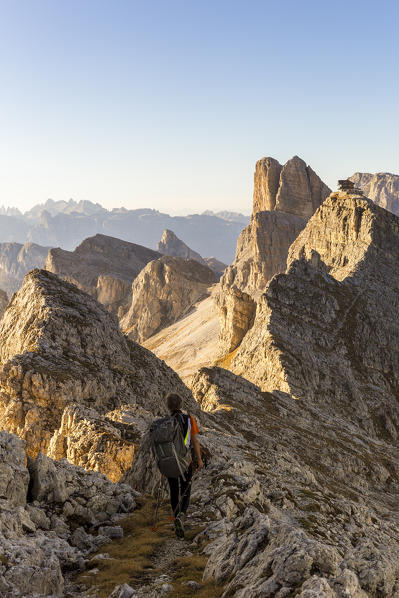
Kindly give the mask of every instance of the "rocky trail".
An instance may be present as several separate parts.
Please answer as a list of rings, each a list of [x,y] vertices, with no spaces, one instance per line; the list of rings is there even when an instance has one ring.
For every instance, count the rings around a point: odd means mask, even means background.
[[[170,512],[168,497],[165,489],[160,504],[156,526],[154,526],[154,516],[156,508],[156,498],[145,494],[137,500],[137,507],[135,511],[120,522],[124,532],[123,538],[116,539],[104,546],[91,557],[86,566],[86,570],[77,576],[70,576],[66,598],[107,598],[116,587],[126,584],[134,590],[136,598],[154,598],[167,595],[184,598],[192,596],[216,598],[222,595],[223,586],[210,582],[203,582],[202,577],[208,557],[203,552],[205,542],[201,535],[209,521],[205,522],[193,501],[185,525],[185,539],[176,538]]]

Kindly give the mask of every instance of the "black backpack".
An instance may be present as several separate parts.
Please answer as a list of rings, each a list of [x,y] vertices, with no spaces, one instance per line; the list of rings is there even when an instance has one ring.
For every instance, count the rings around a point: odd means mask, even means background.
[[[185,480],[185,474],[192,460],[190,449],[186,447],[183,434],[186,427],[188,428],[188,416],[181,413],[177,412],[171,416],[155,420],[150,427],[150,435],[152,452],[159,468],[160,472],[167,477],[172,478],[177,478],[181,475]]]

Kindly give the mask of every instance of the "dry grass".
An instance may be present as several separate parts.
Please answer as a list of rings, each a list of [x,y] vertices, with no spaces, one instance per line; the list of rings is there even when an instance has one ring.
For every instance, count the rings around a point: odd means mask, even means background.
[[[108,553],[109,559],[93,561],[93,568],[99,569],[98,573],[94,575],[87,571],[80,574],[76,581],[88,588],[95,589],[99,598],[107,598],[116,585],[127,583],[133,587],[149,584],[151,580],[164,572],[171,576],[174,589],[170,596],[181,598],[192,598],[193,590],[186,586],[181,586],[182,582],[192,580],[197,581],[202,587],[195,595],[199,597],[219,598],[223,592],[223,588],[210,583],[202,584],[202,576],[207,559],[204,555],[197,554],[187,557],[180,557],[172,561],[167,570],[158,569],[156,563],[156,555],[161,552],[164,543],[174,537],[170,515],[170,507],[165,502],[161,507],[156,531],[152,530],[153,523],[155,500],[151,497],[144,497],[138,501],[138,508],[121,522],[124,532],[124,537],[102,546],[97,554]],[[186,534],[186,538],[189,542],[202,529],[193,529]],[[190,545],[190,551],[194,550]]]

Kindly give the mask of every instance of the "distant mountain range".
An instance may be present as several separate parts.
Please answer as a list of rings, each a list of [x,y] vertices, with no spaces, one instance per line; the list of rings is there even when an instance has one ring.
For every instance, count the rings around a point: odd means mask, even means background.
[[[15,208],[0,208],[0,243],[11,242],[21,243],[32,242],[45,246],[60,247],[71,251],[86,238],[98,233],[107,235],[155,249],[165,229],[170,229],[193,249],[202,255],[213,256],[226,263],[230,263],[234,257],[237,238],[242,229],[249,221],[249,216],[233,212],[208,212],[186,216],[173,216],[151,209],[143,209],[129,210],[122,208],[107,210],[99,204],[88,201],[56,201],[49,199],[46,203],[37,205],[24,214]]]

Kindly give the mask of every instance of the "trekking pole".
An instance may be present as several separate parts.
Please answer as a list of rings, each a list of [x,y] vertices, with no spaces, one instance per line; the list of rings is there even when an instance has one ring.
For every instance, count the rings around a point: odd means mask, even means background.
[[[157,530],[158,515],[160,503],[161,501],[161,494],[163,494],[162,489],[163,491],[162,484],[162,478],[161,476],[157,492],[157,496],[154,514],[154,520],[152,528],[152,531],[156,532]]]

